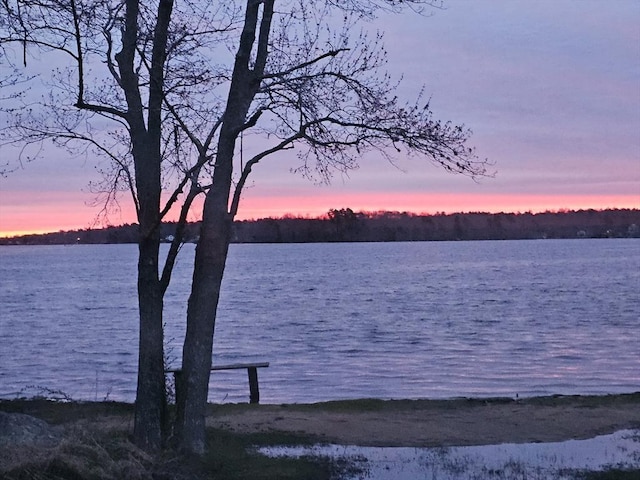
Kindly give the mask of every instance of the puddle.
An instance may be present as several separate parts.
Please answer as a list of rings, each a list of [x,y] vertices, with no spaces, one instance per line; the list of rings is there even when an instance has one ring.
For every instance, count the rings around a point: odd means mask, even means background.
[[[269,456],[324,456],[349,460],[362,472],[344,477],[344,480],[413,480],[417,479],[432,480],[514,479],[543,480],[575,479],[570,471],[581,470],[602,470],[613,467],[624,468],[640,468],[640,430],[622,430],[610,435],[599,436],[592,439],[547,443],[509,444],[461,447],[417,448],[395,447],[368,447],[333,445],[322,445],[291,447],[276,447],[260,448],[257,452]]]

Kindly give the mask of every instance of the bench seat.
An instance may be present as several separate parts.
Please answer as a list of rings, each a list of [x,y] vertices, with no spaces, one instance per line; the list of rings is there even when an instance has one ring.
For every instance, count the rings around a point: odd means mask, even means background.
[[[255,363],[242,363],[222,365],[215,365],[211,367],[211,371],[243,369],[247,369],[250,393],[250,403],[259,403],[259,389],[257,371],[258,368],[264,368],[269,367],[269,362],[257,362]],[[165,373],[173,373],[174,377],[176,392],[177,397],[179,394],[179,380],[182,373],[182,369],[167,369]]]

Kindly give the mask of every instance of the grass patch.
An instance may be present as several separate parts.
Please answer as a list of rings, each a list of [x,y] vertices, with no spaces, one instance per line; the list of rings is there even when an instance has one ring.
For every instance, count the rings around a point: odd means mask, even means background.
[[[218,429],[208,429],[208,452],[202,457],[186,457],[169,450],[151,456],[134,446],[130,440],[134,405],[114,402],[60,402],[43,399],[0,400],[0,411],[27,414],[64,427],[65,432],[62,439],[57,445],[45,447],[16,445],[3,450],[0,460],[0,480],[9,480],[165,480],[210,479],[221,480],[250,479],[263,480],[277,479],[290,480],[329,480],[338,478],[347,471],[355,471],[345,459],[331,459],[327,457],[273,458],[259,454],[255,447],[275,445],[306,445],[315,443],[319,440],[313,436],[275,432],[240,434]],[[256,408],[252,405],[225,405],[210,407],[234,410]]]
[[[388,400],[369,398],[331,401],[308,404],[298,404],[278,405],[279,408],[301,411],[354,412],[382,412],[405,411],[429,409],[454,410],[461,408],[476,407],[504,404],[526,404],[538,406],[551,406],[578,405],[582,408],[592,408],[602,406],[607,406],[633,404],[640,404],[640,392],[628,394],[602,395],[558,395],[541,397],[521,398],[517,399],[509,397],[465,398],[442,399]],[[273,406],[267,405],[223,404],[212,406],[217,413],[232,413],[248,408],[268,408]]]
[[[408,411],[434,408],[448,410],[478,406],[505,404],[526,404],[544,406],[578,405],[585,408],[613,405],[640,404],[640,391],[639,393],[595,396],[566,396],[562,395],[516,399],[505,397],[477,398],[462,398],[435,400],[426,399],[406,400],[384,400],[370,398],[321,402],[310,404],[260,405],[241,403],[209,404],[209,414],[237,413],[257,409],[279,408],[295,411],[362,412]],[[58,401],[45,398],[0,400],[0,410],[8,412],[25,413],[42,419],[53,424],[60,424],[81,419],[90,419],[101,416],[133,416],[134,406],[130,403],[110,402],[98,402]]]
[[[0,411],[11,413],[20,413],[30,415],[41,419],[53,425],[58,425],[81,420],[94,420],[101,417],[120,417],[124,419],[133,418],[134,410],[134,405],[130,403],[110,402],[59,402],[43,398],[32,399],[0,400]]]
[[[109,480],[113,479],[152,480],[156,460],[130,443],[125,432],[103,434],[81,427],[75,427],[70,429],[58,445],[49,448],[28,446],[19,446],[5,449],[5,458],[0,471],[0,478],[10,480]]]
[[[323,457],[277,458],[260,455],[256,449],[263,446],[293,446],[323,443],[323,439],[307,434],[269,431],[258,433],[240,433],[218,428],[208,428],[208,452],[204,457],[186,458],[170,450],[151,456],[134,447],[129,437],[133,424],[134,405],[114,402],[72,402],[38,398],[32,399],[0,400],[0,411],[22,413],[42,419],[64,430],[64,438],[58,445],[45,447],[19,446],[3,449],[0,455],[0,479],[11,480],[106,480],[126,478],[134,480],[241,479],[328,480],[359,473],[353,460]],[[257,410],[274,411],[279,413],[324,411],[346,413],[412,411],[431,409],[443,412],[501,404],[529,404],[537,406],[577,406],[587,408],[612,405],[640,405],[640,393],[599,396],[558,396],[520,399],[502,398],[435,400],[393,400],[365,399],[286,405],[217,404],[208,406],[211,415],[240,414]],[[569,472],[578,480],[640,479],[640,470],[615,468],[602,472],[579,471]]]
[[[640,392],[625,394],[599,395],[558,395],[527,398],[519,401],[525,403],[532,405],[551,406],[578,404],[581,408],[591,408],[603,406],[608,406],[632,404],[640,404]]]
[[[168,450],[151,457],[130,443],[127,433],[101,435],[85,430],[76,429],[71,438],[66,438],[58,447],[47,449],[28,449],[12,453],[14,465],[0,470],[0,479],[7,480],[116,480],[120,479],[143,480],[202,480],[206,479],[225,480],[253,479],[258,480],[329,480],[338,478],[347,471],[356,471],[346,460],[325,457],[273,458],[256,453],[255,446],[279,444],[303,444],[310,439],[275,434],[239,435],[216,429],[208,429],[208,451],[203,457],[185,457]]]
[[[463,407],[497,404],[514,403],[514,399],[509,398],[495,397],[497,398],[477,399],[466,398],[435,400],[426,399],[404,400],[386,400],[371,398],[331,401],[306,404],[284,404],[276,406],[286,410],[299,411],[318,411],[351,413],[366,412],[387,412],[421,410],[432,409],[453,410]],[[214,407],[223,409],[217,413],[233,412],[233,409],[247,407],[243,404],[229,407],[226,404]],[[257,405],[253,408],[269,408],[271,405]]]
[[[581,471],[573,472],[574,478],[577,480],[636,480],[640,479],[640,469],[625,469],[613,468],[602,471]]]
[[[209,438],[208,453],[202,460],[203,469],[215,478],[234,480],[246,479],[267,480],[275,479],[292,480],[302,479],[315,480],[326,480],[340,478],[345,472],[356,472],[354,466],[344,459],[331,459],[327,457],[305,457],[295,458],[279,457],[275,458],[262,455],[256,452],[256,447],[276,445],[306,445],[315,443],[316,439],[308,436],[277,433],[234,434],[224,430],[216,429],[209,429]]]

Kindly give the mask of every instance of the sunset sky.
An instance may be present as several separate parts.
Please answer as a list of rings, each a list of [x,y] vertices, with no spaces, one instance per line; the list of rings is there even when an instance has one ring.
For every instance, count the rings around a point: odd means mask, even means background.
[[[464,124],[475,132],[470,143],[480,156],[495,162],[496,177],[477,180],[448,174],[420,159],[399,159],[395,167],[373,155],[361,159],[360,168],[346,177],[336,175],[331,185],[316,185],[289,172],[296,160],[286,155],[263,162],[256,168],[242,201],[238,218],[258,218],[288,214],[317,216],[333,208],[349,207],[355,210],[395,210],[422,213],[484,211],[535,211],[590,208],[640,208],[640,2],[636,0],[445,0],[446,8],[426,18],[411,14],[381,17],[368,27],[384,30],[391,74],[405,77],[398,95],[412,100],[424,84],[435,117]],[[91,160],[70,158],[66,152],[51,149],[43,159],[24,165],[0,180],[0,236],[91,227],[99,211],[88,183],[100,179]],[[109,216],[113,224],[135,222],[128,198],[122,198],[122,213]],[[0,153],[3,162],[16,151],[4,148]]]

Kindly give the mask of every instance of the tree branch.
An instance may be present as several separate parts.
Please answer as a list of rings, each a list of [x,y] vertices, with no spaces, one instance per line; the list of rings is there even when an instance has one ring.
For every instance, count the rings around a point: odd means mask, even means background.
[[[329,51],[315,58],[297,65],[285,70],[277,72],[266,74],[262,76],[262,80],[268,79],[285,77],[297,71],[302,70],[315,64],[326,58],[332,58],[337,56],[342,52],[344,52],[351,50],[347,48],[342,48]]]
[[[266,157],[272,154],[285,149],[296,141],[304,136],[302,130],[289,138],[283,140],[278,144],[272,148],[268,149],[253,157],[247,162],[242,171],[240,178],[235,187],[229,214],[233,220],[238,211],[241,193],[248,177],[252,170],[253,166]]]
[[[170,283],[171,277],[177,256],[184,237],[184,231],[186,226],[188,213],[194,200],[201,191],[196,183],[192,183],[190,190],[181,208],[180,215],[176,226],[176,230],[167,255],[160,280],[160,286],[162,295],[164,295]]]

